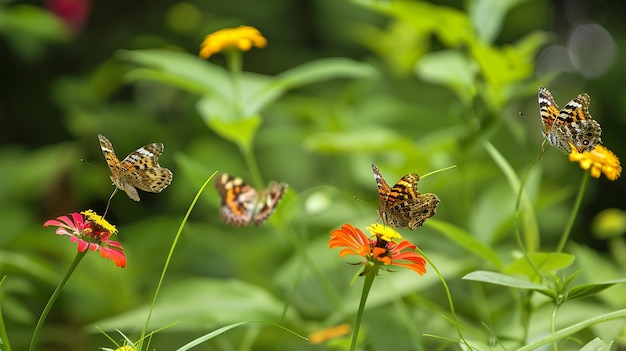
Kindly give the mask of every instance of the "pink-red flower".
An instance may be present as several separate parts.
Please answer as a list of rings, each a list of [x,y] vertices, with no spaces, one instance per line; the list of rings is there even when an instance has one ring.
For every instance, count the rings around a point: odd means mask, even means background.
[[[116,233],[117,229],[103,218],[91,210],[87,210],[80,213],[71,213],[70,216],[60,216],[55,220],[49,220],[44,223],[44,227],[51,226],[57,226],[56,234],[70,236],[70,242],[78,242],[78,251],[83,252],[88,249],[91,251],[99,251],[102,257],[112,260],[117,266],[122,268],[126,266],[126,257],[120,244],[115,241],[109,240],[110,236]]]
[[[372,233],[372,237],[368,238],[363,232],[349,224],[344,224],[341,228],[331,232],[331,238],[329,242],[329,248],[343,248],[339,254],[340,258],[350,255],[357,255],[363,258],[360,264],[374,266],[372,265],[392,266],[404,267],[412,270],[421,275],[426,274],[426,261],[422,256],[415,252],[416,246],[409,241],[405,240],[393,229],[379,224],[374,224],[366,228]]]

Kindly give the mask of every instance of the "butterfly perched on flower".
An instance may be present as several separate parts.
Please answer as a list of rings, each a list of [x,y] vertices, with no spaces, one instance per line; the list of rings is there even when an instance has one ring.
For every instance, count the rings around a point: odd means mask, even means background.
[[[419,179],[419,175],[415,173],[411,173],[404,176],[392,187],[387,184],[376,165],[372,163],[371,165],[377,185],[380,198],[381,206],[378,210],[378,214],[384,223],[396,227],[407,227],[412,230],[422,225],[429,218],[436,214],[436,208],[440,201],[436,195],[431,193],[420,194],[417,187]]]
[[[267,188],[260,191],[258,191],[238,177],[233,177],[225,173],[218,175],[214,183],[216,189],[221,198],[220,213],[223,220],[228,224],[238,226],[246,226],[251,222],[258,226],[264,222],[273,212],[289,186],[285,183],[270,182]]]
[[[601,144],[601,128],[598,122],[589,115],[588,108],[591,100],[589,96],[585,93],[580,94],[575,98],[569,101],[563,109],[559,109],[553,98],[552,94],[545,87],[540,87],[538,91],[538,99],[543,126],[542,134],[550,144],[567,153],[571,153],[571,144],[580,152],[591,151],[595,148],[597,144]]]
[[[100,145],[106,161],[112,173],[110,177],[117,189],[123,190],[133,201],[140,201],[137,189],[148,192],[159,193],[171,183],[173,175],[169,169],[160,167],[158,163],[158,158],[162,153],[165,147],[160,143],[154,143],[148,144],[139,148],[127,156],[120,162],[115,153],[112,144],[104,135],[98,135]]]

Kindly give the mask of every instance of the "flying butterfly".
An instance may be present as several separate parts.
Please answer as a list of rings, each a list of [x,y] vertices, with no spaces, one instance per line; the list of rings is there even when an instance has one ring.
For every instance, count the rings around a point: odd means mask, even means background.
[[[141,147],[131,153],[120,162],[115,153],[111,142],[104,136],[99,134],[98,136],[101,149],[112,174],[110,178],[116,187],[114,194],[118,189],[123,190],[133,201],[140,201],[137,189],[148,192],[159,193],[171,183],[173,175],[169,169],[160,167],[158,163],[158,158],[162,153],[165,147],[160,143],[151,143]]]
[[[233,177],[228,174],[222,173],[216,179],[214,185],[221,199],[220,210],[221,218],[228,224],[238,226],[246,226],[251,222],[258,226],[264,222],[273,212],[289,186],[285,183],[270,182],[267,188],[260,191],[258,191],[238,177]]]
[[[440,201],[436,195],[431,193],[420,194],[417,187],[419,179],[419,175],[415,173],[411,173],[404,176],[392,187],[385,181],[376,165],[372,163],[372,168],[379,192],[381,206],[378,210],[378,214],[384,223],[396,227],[407,227],[412,230],[422,225],[428,219],[436,214],[436,208]]]

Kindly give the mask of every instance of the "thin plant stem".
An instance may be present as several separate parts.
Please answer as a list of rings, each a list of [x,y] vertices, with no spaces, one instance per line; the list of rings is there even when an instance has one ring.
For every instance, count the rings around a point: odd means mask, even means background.
[[[68,270],[54,291],[41,314],[34,331],[30,344],[29,351],[35,351],[37,346],[38,341],[45,321],[50,311],[56,300],[72,274],[80,262],[89,250],[86,250],[82,252],[78,252]]]
[[[433,263],[423,252],[419,247],[416,247],[416,250],[433,268],[441,281],[447,296],[452,318],[456,328],[458,336],[464,343],[468,350],[473,350],[473,349],[466,340],[462,334],[461,330],[455,310],[454,305],[450,291],[448,286],[445,280],[438,269]]]
[[[225,51],[226,60],[226,64],[230,73],[231,71],[232,82],[231,86],[232,90],[235,114],[236,118],[244,118],[243,113],[241,90],[241,83],[242,61],[242,53],[239,49],[235,48],[231,48]]]
[[[218,172],[216,170],[204,183],[201,187],[192,201],[179,227],[174,239],[167,257],[153,297],[152,303],[151,303],[146,321],[142,330],[141,336],[139,340],[137,349],[142,351],[144,337],[146,336],[147,331],[153,310],[159,293],[172,257],[178,241],[182,233],[182,231],[197,201],[205,188]]]
[[[10,342],[9,344],[8,336],[4,322],[1,308],[0,309],[0,340],[2,343],[1,345],[3,346],[5,351],[11,351]],[[0,281],[0,285],[1,287],[4,282],[7,276],[3,276],[1,280]],[[1,293],[0,296],[0,307],[1,307],[2,295]]]
[[[551,316],[551,333],[554,334],[556,333],[556,318],[560,305],[559,303],[555,303]],[[558,351],[557,340],[553,340],[552,343],[552,347],[554,351]]]
[[[377,265],[368,268],[371,268],[367,274],[366,274],[361,297],[355,323],[351,342],[350,351],[354,351],[356,348],[358,337],[363,315],[366,302],[374,280],[378,273],[379,269]]]
[[[562,252],[567,242],[574,224],[576,218],[581,206],[583,198],[589,183],[591,177],[589,172],[584,172],[584,173],[575,202],[559,242],[555,252],[559,253]]]

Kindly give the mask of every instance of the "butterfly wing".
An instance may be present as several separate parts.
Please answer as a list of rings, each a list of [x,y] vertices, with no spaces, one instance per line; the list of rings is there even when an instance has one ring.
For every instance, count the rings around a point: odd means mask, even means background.
[[[601,128],[597,121],[593,120],[588,111],[591,98],[586,94],[580,94],[566,104],[562,110],[556,104],[551,93],[544,87],[539,87],[538,98],[543,125],[542,134],[550,144],[567,153],[571,153],[571,148],[570,143],[574,145],[579,152],[590,151],[594,149],[596,145],[601,143]]]
[[[539,101],[541,120],[542,118],[543,130],[542,132],[545,138],[549,134],[550,134],[555,121],[560,114],[560,110],[558,106],[555,102],[553,97],[549,90],[541,86],[538,91],[538,103]]]
[[[584,93],[579,95],[566,104],[564,108],[561,110],[557,119],[558,124],[557,128],[559,135],[562,135],[564,140],[574,145],[579,152],[590,151],[594,149],[597,144],[601,144],[601,128],[598,122],[591,118],[588,110],[591,99],[587,94]],[[570,153],[572,149],[568,147]]]
[[[258,202],[255,206],[253,221],[254,225],[259,225],[265,221],[274,211],[278,203],[283,196],[288,186],[286,183],[277,183],[272,181],[268,186],[268,188],[262,191]]]
[[[137,190],[125,179],[123,166],[117,157],[110,141],[104,136],[99,134],[98,136],[101,149],[111,173],[110,179],[118,189],[123,190],[133,201],[140,201]]]
[[[379,170],[375,164],[371,162],[371,165],[374,175],[375,180],[377,184],[378,191],[381,205],[384,209],[387,202],[387,198],[391,191],[391,189],[387,183],[382,176]]]
[[[232,177],[224,172],[216,178],[214,185],[221,199],[220,210],[221,218],[228,224],[238,226],[245,226],[251,221],[257,200],[257,191],[246,183],[240,178]]]
[[[158,162],[158,157],[163,153],[164,147],[162,143],[151,143],[139,148],[127,156],[121,163],[124,177],[130,185],[147,192],[159,193],[171,183],[173,175],[169,169],[161,167]]]
[[[436,208],[440,201],[438,197],[434,194],[430,193],[426,193],[418,196],[417,203],[412,209],[409,215],[408,227],[412,230],[423,225],[424,222],[436,214]]]

